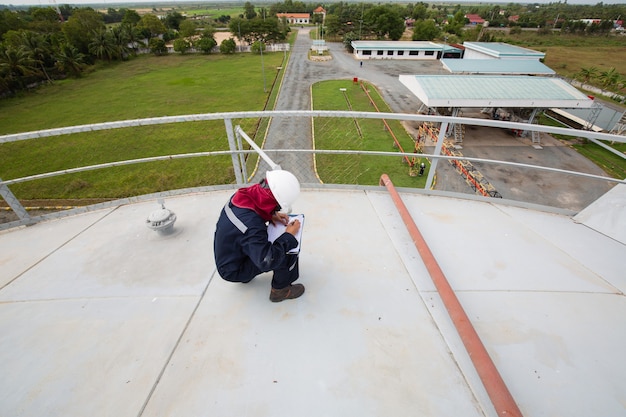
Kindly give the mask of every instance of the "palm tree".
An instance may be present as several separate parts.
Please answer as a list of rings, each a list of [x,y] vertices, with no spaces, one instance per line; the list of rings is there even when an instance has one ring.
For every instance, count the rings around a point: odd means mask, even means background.
[[[578,77],[582,78],[583,82],[587,83],[591,79],[596,78],[598,75],[599,70],[595,66],[591,66],[593,67],[581,68],[581,69],[577,75],[577,77]]]
[[[606,87],[612,87],[616,85],[620,77],[620,75],[616,70],[614,67],[606,71],[601,72],[600,75],[600,80],[602,81],[602,85]]]
[[[100,29],[92,32],[92,38],[88,45],[89,52],[95,56],[100,59],[105,59],[110,62],[115,56],[115,51],[116,47],[113,41],[111,34],[105,29]]]
[[[8,87],[9,91],[13,91],[15,86],[20,89],[24,88],[24,82],[27,77],[37,73],[36,65],[33,60],[23,48],[8,47],[0,50],[0,74],[4,79]]]
[[[124,33],[123,37],[124,36],[127,41],[127,47],[129,52],[136,56],[137,54],[137,50],[141,47],[145,47],[146,45],[142,40],[143,38],[141,32],[136,25],[129,23],[123,23],[119,26]]]
[[[67,43],[61,44],[55,58],[56,58],[55,67],[61,72],[79,77],[80,76],[85,65],[85,55],[80,52],[77,48]]]
[[[50,44],[44,36],[31,31],[24,31],[21,35],[22,47],[45,76],[48,82],[53,83],[46,69],[46,63],[51,61],[52,53]]]
[[[114,45],[115,49],[115,56],[120,59],[125,60],[130,52],[129,44],[130,42],[127,30],[121,26],[111,28],[110,35]]]

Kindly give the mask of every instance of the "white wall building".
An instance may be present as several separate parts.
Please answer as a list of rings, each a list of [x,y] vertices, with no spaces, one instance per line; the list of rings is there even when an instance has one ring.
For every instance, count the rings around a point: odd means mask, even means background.
[[[280,18],[278,19],[285,18],[289,24],[309,24],[310,22],[310,14],[306,13],[277,13],[276,17]]]
[[[427,41],[352,41],[353,53],[356,59],[362,60],[371,59],[393,59],[416,60],[435,60],[444,57],[448,57],[452,58],[461,56],[461,50],[457,48],[444,44],[439,44]]]

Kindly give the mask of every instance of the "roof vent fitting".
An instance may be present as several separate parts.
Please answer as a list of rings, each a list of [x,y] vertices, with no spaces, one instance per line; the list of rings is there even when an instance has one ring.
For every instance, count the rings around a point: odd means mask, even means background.
[[[161,208],[152,212],[148,217],[146,221],[147,227],[161,234],[168,234],[172,232],[174,224],[177,218],[175,213],[165,208],[163,199],[159,199],[158,202],[161,206]]]

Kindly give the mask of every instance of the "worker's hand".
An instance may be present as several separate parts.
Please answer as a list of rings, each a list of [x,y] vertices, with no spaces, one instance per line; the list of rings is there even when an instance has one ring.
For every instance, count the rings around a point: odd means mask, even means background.
[[[298,232],[301,226],[300,221],[296,219],[287,225],[285,232],[288,233],[289,233],[295,236]]]
[[[285,213],[281,212],[275,212],[272,216],[272,223],[276,224],[280,224],[287,225],[289,220],[289,215]]]

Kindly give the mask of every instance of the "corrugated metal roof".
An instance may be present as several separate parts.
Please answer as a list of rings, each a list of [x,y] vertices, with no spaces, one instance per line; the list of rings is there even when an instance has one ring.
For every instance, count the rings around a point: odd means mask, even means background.
[[[545,53],[500,42],[464,42],[464,46],[468,49],[474,50],[478,52],[499,58],[525,57],[528,58],[541,58],[545,57]]]
[[[556,72],[536,59],[504,60],[480,59],[441,59],[442,64],[446,69],[452,73],[489,74],[532,74],[551,75]]]
[[[456,75],[400,75],[399,79],[421,102],[430,107],[506,107],[529,108],[587,108],[592,106],[593,101],[561,79],[549,77],[521,76]]]

